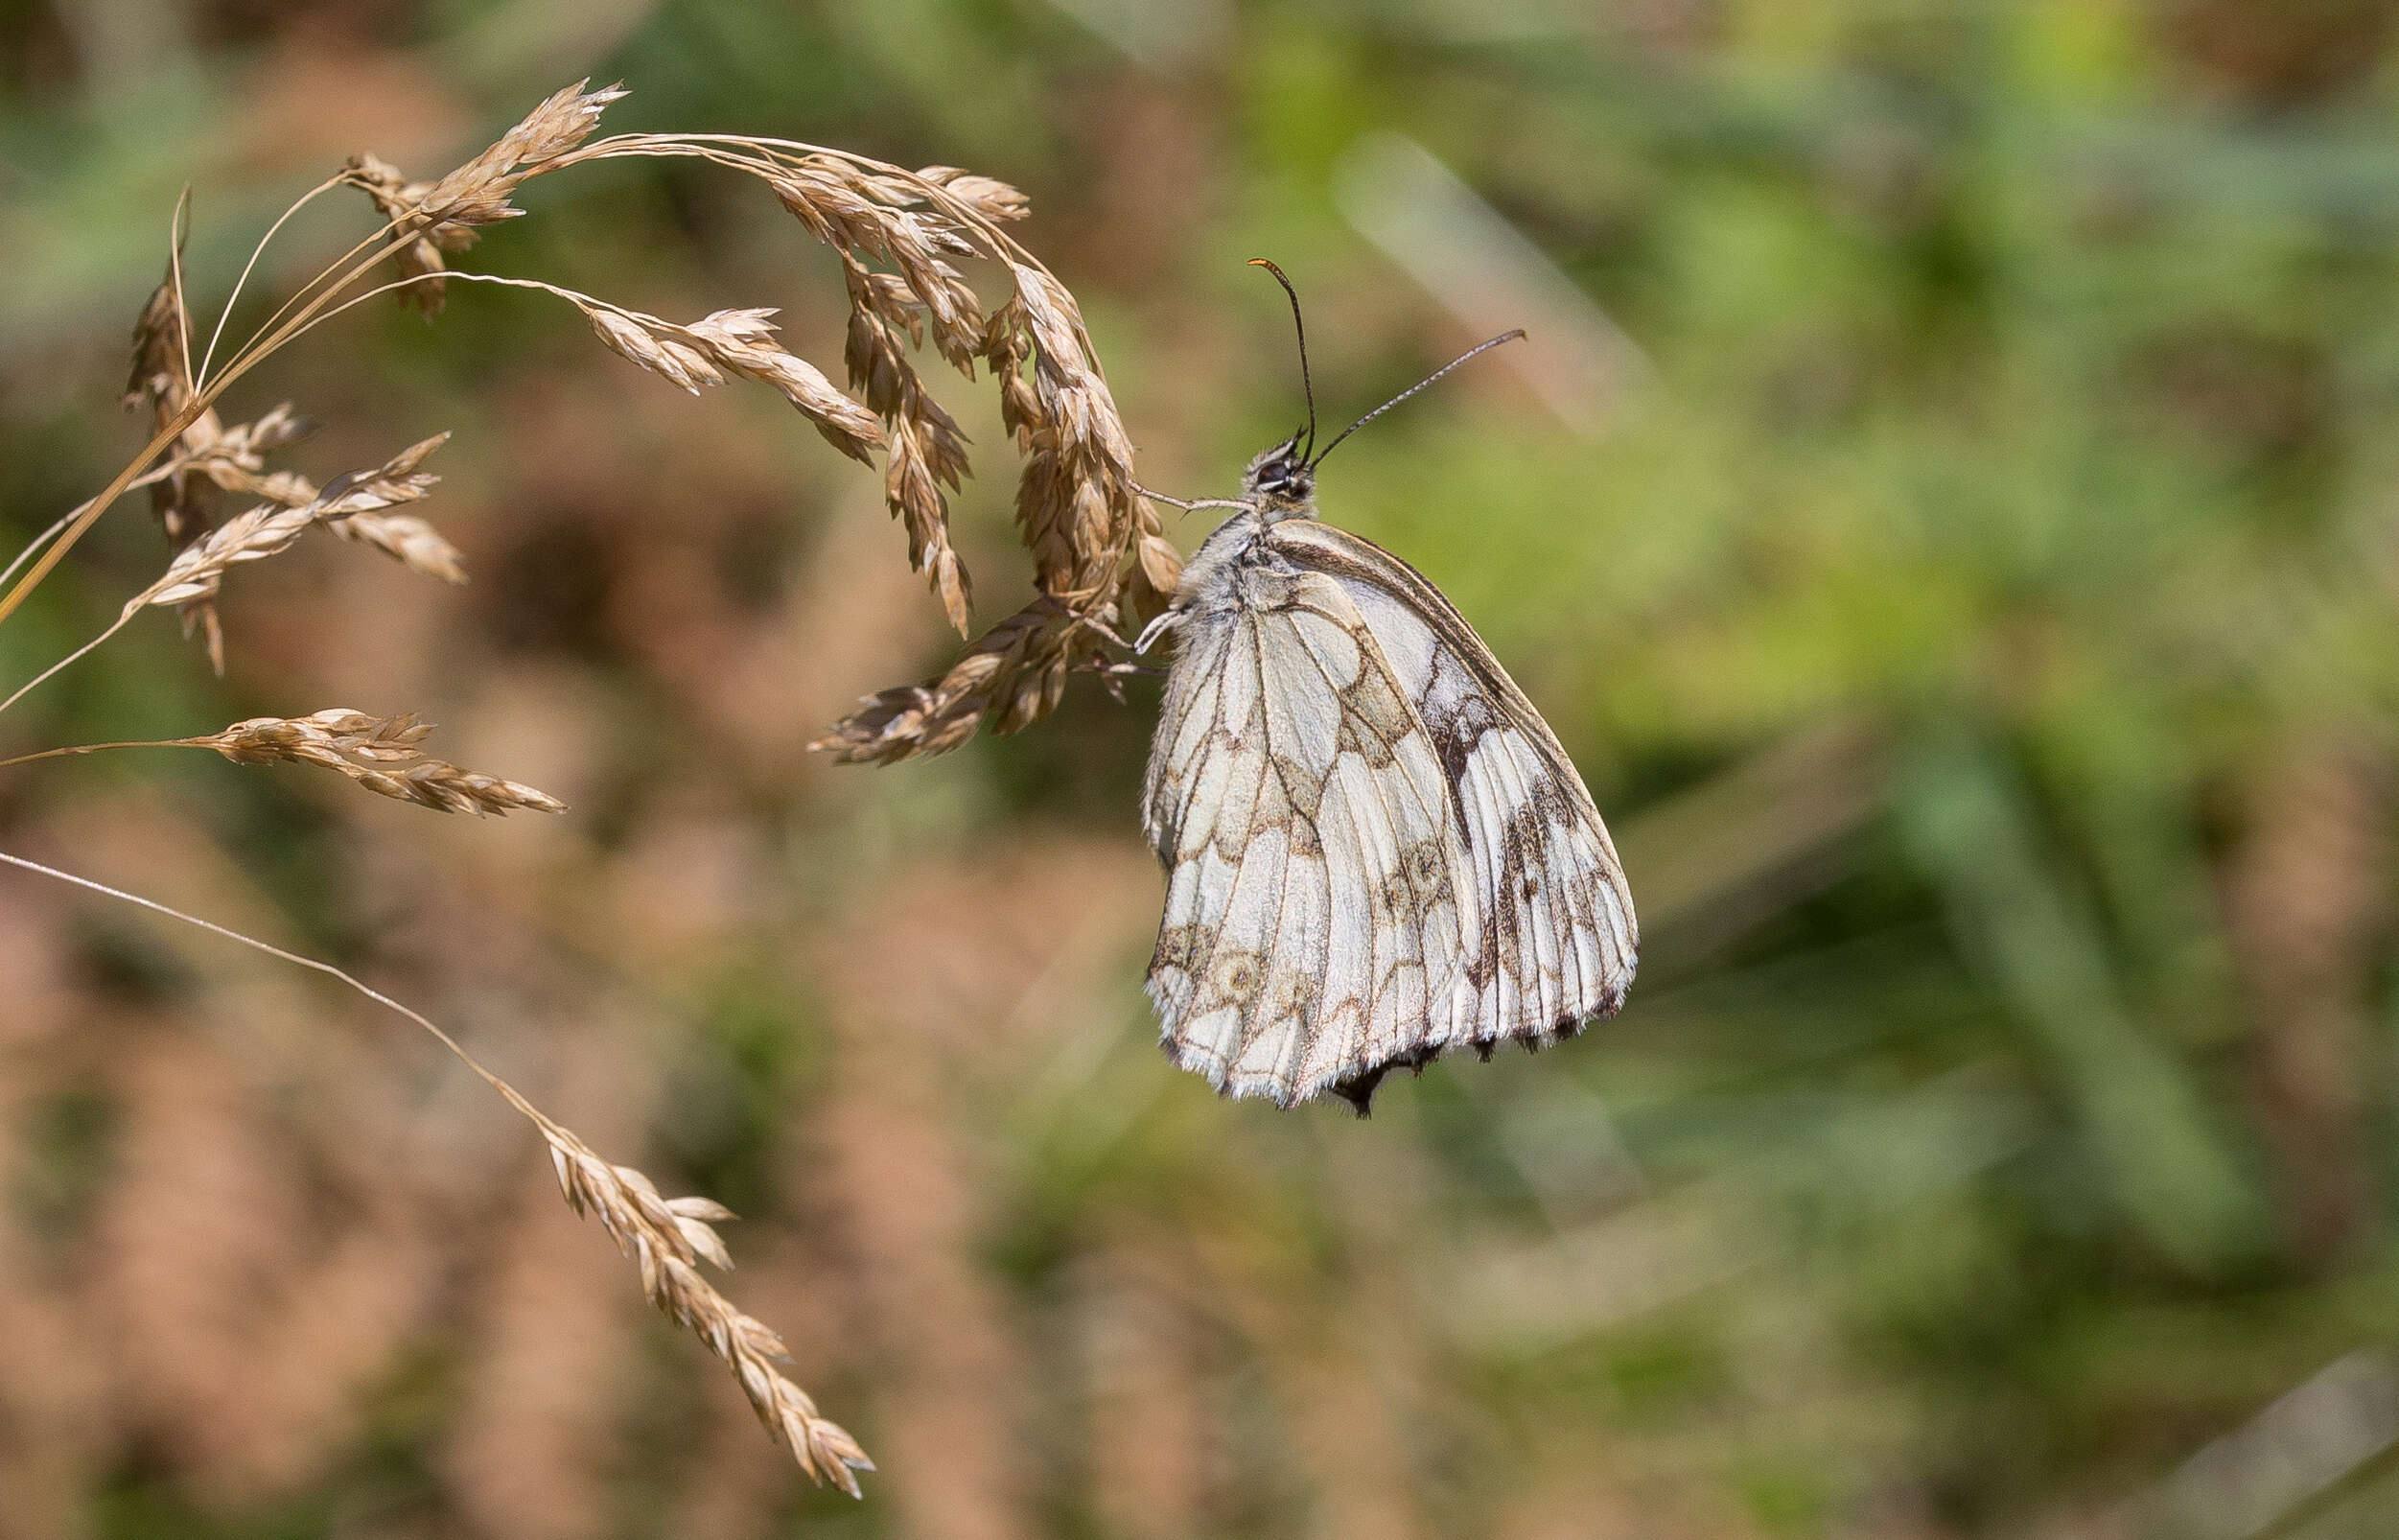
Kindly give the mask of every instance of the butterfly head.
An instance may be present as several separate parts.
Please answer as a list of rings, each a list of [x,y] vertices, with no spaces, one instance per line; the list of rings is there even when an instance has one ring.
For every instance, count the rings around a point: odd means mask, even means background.
[[[1291,438],[1254,458],[1244,475],[1243,501],[1254,504],[1269,517],[1313,517],[1314,469],[1302,447],[1303,433],[1294,433]]]

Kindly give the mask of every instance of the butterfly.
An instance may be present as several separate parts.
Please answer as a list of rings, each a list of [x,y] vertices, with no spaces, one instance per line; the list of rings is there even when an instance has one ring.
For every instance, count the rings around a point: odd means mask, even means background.
[[[1175,648],[1144,786],[1144,828],[1169,875],[1164,915],[1147,983],[1169,1058],[1232,1097],[1266,1096],[1288,1108],[1332,1090],[1365,1114],[1380,1081],[1394,1068],[1421,1069],[1447,1049],[1549,1044],[1619,1009],[1635,970],[1638,932],[1624,874],[1593,799],[1551,730],[1450,601],[1412,566],[1372,542],[1319,521],[1314,503],[1316,466],[1350,432],[1516,331],[1471,350],[1316,449],[1312,384],[1307,426],[1249,463],[1239,499],[1168,503],[1234,510],[1188,561],[1169,604],[1142,634],[1136,651],[1171,635]],[[1279,268],[1260,258],[1291,295],[1306,382],[1305,334],[1295,292]]]

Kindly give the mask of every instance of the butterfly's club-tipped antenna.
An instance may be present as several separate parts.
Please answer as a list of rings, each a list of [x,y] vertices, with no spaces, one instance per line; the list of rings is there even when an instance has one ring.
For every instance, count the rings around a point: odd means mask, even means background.
[[[1319,451],[1315,451],[1305,462],[1311,471],[1344,439],[1366,424],[1425,389],[1440,379],[1480,354],[1507,342],[1525,338],[1527,334],[1520,328],[1511,330],[1477,345],[1432,373],[1418,383],[1364,415],[1344,430]]]
[[[1306,463],[1314,452],[1316,420],[1300,302],[1294,287],[1280,268],[1269,258],[1250,259],[1246,265],[1268,270],[1287,292],[1293,316],[1303,379],[1303,391],[1307,406],[1308,417],[1304,429],[1293,435],[1291,446],[1301,461]]]

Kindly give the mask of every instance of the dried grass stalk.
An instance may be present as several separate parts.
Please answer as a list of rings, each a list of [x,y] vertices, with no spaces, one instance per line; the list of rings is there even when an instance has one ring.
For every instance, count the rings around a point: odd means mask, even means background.
[[[779,1368],[790,1356],[780,1336],[758,1319],[738,1310],[699,1272],[699,1261],[729,1270],[733,1263],[710,1223],[733,1218],[731,1211],[705,1198],[664,1199],[641,1171],[608,1164],[568,1130],[538,1116],[566,1200],[579,1212],[592,1212],[623,1253],[637,1263],[645,1294],[659,1310],[691,1330],[731,1367],[760,1421],[792,1454],[810,1478],[838,1484],[854,1498],[861,1495],[855,1473],[875,1468],[851,1434],[821,1414],[812,1399]]]
[[[862,699],[860,709],[811,747],[834,750],[841,761],[890,763],[919,755],[946,752],[968,740],[987,718],[997,733],[1013,733],[1056,708],[1077,655],[1059,642],[1073,626],[1072,614],[1054,601],[1041,599],[992,627],[943,675],[923,685],[897,687]]]
[[[299,763],[333,769],[371,792],[442,811],[502,815],[523,808],[553,813],[565,812],[565,805],[531,786],[470,771],[424,755],[417,746],[431,729],[411,714],[384,719],[337,707],[300,718],[254,718],[233,724],[215,735],[182,741],[213,750],[240,764]]]
[[[1009,184],[967,172],[960,168],[938,166],[921,169],[917,175],[944,189],[947,193],[971,206],[986,219],[993,221],[1014,221],[1030,217],[1030,202],[1023,193]]]
[[[689,1329],[731,1367],[760,1420],[814,1481],[837,1484],[853,1497],[862,1496],[855,1473],[875,1469],[854,1437],[820,1412],[811,1398],[780,1369],[789,1355],[778,1333],[732,1304],[698,1270],[700,1261],[730,1271],[733,1259],[711,1225],[734,1217],[729,1209],[706,1198],[664,1199],[642,1172],[610,1163],[471,1055],[434,1021],[333,965],[291,951],[148,898],[2,851],[0,862],[165,916],[332,979],[409,1020],[433,1038],[537,1129],[548,1148],[564,1195],[572,1208],[595,1216],[623,1254],[637,1263],[645,1294],[657,1308]]]
[[[462,553],[428,523],[415,515],[390,513],[368,499],[353,497],[346,502],[355,511],[331,515],[322,521],[329,531],[342,539],[379,548],[410,569],[455,585],[466,581]],[[258,456],[249,451],[256,429],[272,426],[272,418],[290,409],[280,406],[258,423],[228,430],[221,445],[191,460],[220,487],[267,498],[289,508],[305,508],[318,501],[320,490],[304,476],[289,470],[258,475]],[[446,434],[426,442],[436,446]]]

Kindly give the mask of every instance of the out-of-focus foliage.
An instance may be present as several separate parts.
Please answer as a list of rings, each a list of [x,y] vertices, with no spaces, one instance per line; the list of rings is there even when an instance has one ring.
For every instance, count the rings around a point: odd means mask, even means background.
[[[1371,1120],[1223,1104],[1160,1062],[1137,989],[1159,885],[1133,828],[1153,686],[925,764],[834,771],[800,748],[856,694],[943,664],[955,648],[863,478],[769,403],[683,400],[599,352],[571,314],[467,289],[441,320],[361,311],[236,392],[325,419],[320,473],[456,428],[436,517],[468,552],[471,587],[437,593],[346,547],[299,553],[228,584],[226,682],[156,620],[12,712],[6,746],[187,734],[338,704],[437,718],[461,759],[564,796],[570,821],[464,827],[274,772],[154,758],[5,772],[7,844],[342,960],[447,1021],[593,1139],[742,1209],[732,1292],[792,1339],[802,1377],[879,1459],[863,1507],[808,1490],[545,1186],[534,1143],[409,1038],[300,979],[15,878],[0,883],[0,1533],[105,1535],[639,1534],[2351,1537],[2399,1526],[2391,913],[2399,639],[2399,94],[2388,0],[1733,0],[884,4],[52,4],[0,10],[0,521],[22,539],[103,482],[136,441],[113,411],[121,338],[158,272],[175,192],[195,184],[194,307],[204,315],[283,201],[361,148],[430,175],[581,74],[631,86],[611,126],[774,133],[1007,178],[1034,198],[1024,238],[1080,295],[1154,486],[1216,495],[1300,409],[1282,298],[1240,259],[1273,254],[1308,295],[1318,398],[1344,421],[1511,317],[1537,332],[1346,443],[1322,475],[1325,510],[1439,581],[1549,714],[1619,832],[1649,945],[1624,1016],[1576,1044],[1389,1086]],[[795,351],[838,355],[839,275],[746,185],[648,167],[560,176],[473,255],[671,315],[780,303]],[[95,629],[164,559],[130,501],[0,635],[11,685]],[[981,390],[953,392],[985,460],[958,513],[987,618],[1013,605],[1006,441]],[[350,205],[303,218],[265,268],[287,287],[369,226]]]

